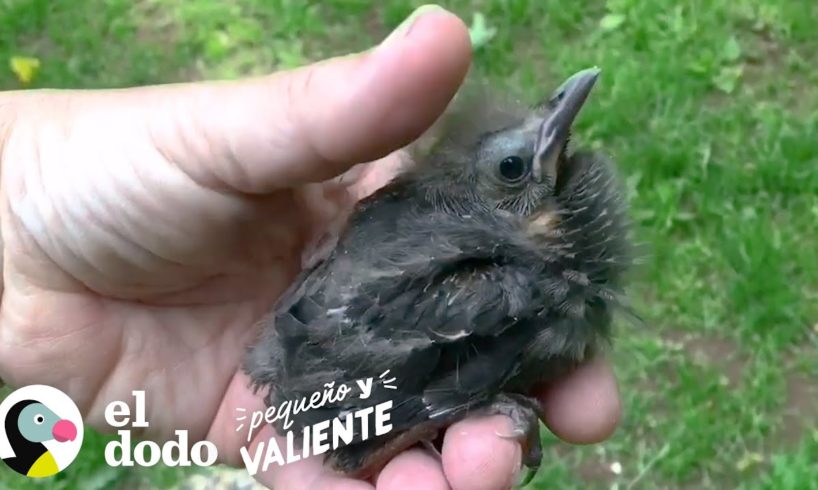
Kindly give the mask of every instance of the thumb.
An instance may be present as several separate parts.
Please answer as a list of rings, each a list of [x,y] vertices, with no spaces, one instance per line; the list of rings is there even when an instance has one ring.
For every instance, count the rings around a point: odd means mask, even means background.
[[[259,194],[306,182],[324,180],[336,176],[355,164],[375,160],[411,142],[427,129],[442,112],[462,82],[469,67],[471,51],[467,30],[461,20],[443,9],[426,7],[417,12],[383,43],[373,50],[263,77],[235,82],[187,84],[134,89],[129,98],[143,114],[139,116],[145,122],[159,152],[198,182],[206,186]]]

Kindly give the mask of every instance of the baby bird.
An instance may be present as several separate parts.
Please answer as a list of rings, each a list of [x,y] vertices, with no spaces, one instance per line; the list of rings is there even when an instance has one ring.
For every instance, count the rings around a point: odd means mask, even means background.
[[[613,162],[589,151],[568,151],[571,127],[601,73],[594,67],[572,75],[547,100],[533,107],[494,100],[485,93],[460,93],[426,139],[410,149],[414,165],[357,206],[348,226],[329,256],[301,273],[292,288],[283,295],[246,360],[245,368],[256,387],[268,389],[266,400],[271,407],[325,390],[324,383],[344,383],[354,388],[355,380],[371,377],[377,381],[370,397],[362,400],[355,392],[338,402],[292,416],[294,432],[321,421],[345,417],[353,411],[391,400],[390,421],[394,428],[383,436],[364,438],[356,424],[354,442],[330,452],[327,459],[337,470],[359,477],[370,476],[399,452],[415,444],[434,440],[439,430],[472,414],[505,414],[512,420],[513,431],[505,436],[519,439],[524,449],[524,464],[535,472],[542,458],[538,428],[542,411],[531,390],[559,376],[609,343],[612,315],[621,304],[623,275],[631,261],[626,210]],[[395,389],[387,389],[380,376],[388,370]],[[273,425],[283,434],[282,422]]]

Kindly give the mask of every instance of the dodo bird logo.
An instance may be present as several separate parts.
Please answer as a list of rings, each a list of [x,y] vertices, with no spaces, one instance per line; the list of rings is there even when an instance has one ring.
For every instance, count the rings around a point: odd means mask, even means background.
[[[41,385],[30,385],[14,391],[0,403],[0,456],[5,464],[18,473],[33,478],[43,478],[57,474],[71,464],[79,452],[83,436],[83,425],[80,412],[72,400],[61,391],[49,386]]]

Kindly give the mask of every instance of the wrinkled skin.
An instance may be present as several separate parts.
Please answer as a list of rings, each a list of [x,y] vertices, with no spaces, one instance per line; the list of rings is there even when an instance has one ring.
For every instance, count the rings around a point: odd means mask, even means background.
[[[106,430],[103,408],[114,399],[132,402],[131,389],[146,389],[149,426],[144,435],[156,440],[173,437],[173,430],[188,429],[192,440],[206,438],[218,445],[222,461],[240,465],[238,451],[247,432],[235,432],[234,408],[262,409],[262,401],[251,392],[239,368],[246,344],[254,338],[257,323],[296,273],[318,237],[338,229],[353,202],[383,184],[393,174],[397,160],[392,156],[368,165],[352,167],[355,163],[378,160],[412,141],[437,118],[465,76],[471,54],[463,22],[446,12],[423,15],[407,33],[372,51],[258,79],[109,91],[0,93],[1,222],[3,245],[3,293],[0,314],[0,377],[12,387],[41,382],[63,389],[78,403],[88,425]],[[497,417],[464,421],[448,429],[441,458],[416,448],[397,457],[370,483],[334,476],[314,458],[260,474],[259,480],[278,489],[426,488],[499,489],[510,486],[520,465],[519,444],[499,437],[508,421]],[[593,361],[543,392],[547,425],[559,436],[571,442],[592,443],[611,434],[620,414],[616,383],[606,362]],[[267,428],[256,439],[271,437]]]

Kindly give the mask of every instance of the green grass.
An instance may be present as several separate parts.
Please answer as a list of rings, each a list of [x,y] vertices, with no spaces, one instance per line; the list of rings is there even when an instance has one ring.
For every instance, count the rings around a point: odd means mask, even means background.
[[[597,446],[573,448],[547,437],[546,458],[534,488],[700,488],[797,489],[818,487],[818,393],[808,388],[818,383],[818,74],[813,59],[817,51],[818,6],[806,0],[622,0],[571,2],[552,0],[457,0],[442,3],[468,20],[479,11],[498,34],[476,54],[475,70],[528,98],[539,98],[566,74],[595,63],[603,69],[603,77],[579,124],[577,140],[603,149],[617,158],[629,185],[638,239],[646,245],[645,263],[637,272],[632,294],[645,323],[621,326],[614,356],[625,403],[625,421],[612,440]],[[37,56],[43,63],[33,87],[108,87],[262,73],[369,46],[395,26],[420,2],[332,0],[307,8],[293,0],[166,0],[55,2],[31,0],[0,0],[0,90],[19,87],[5,63],[11,55]],[[65,489],[88,478],[117,478],[99,458],[104,440],[89,433],[85,454],[63,481]],[[20,484],[0,469],[0,487]]]

